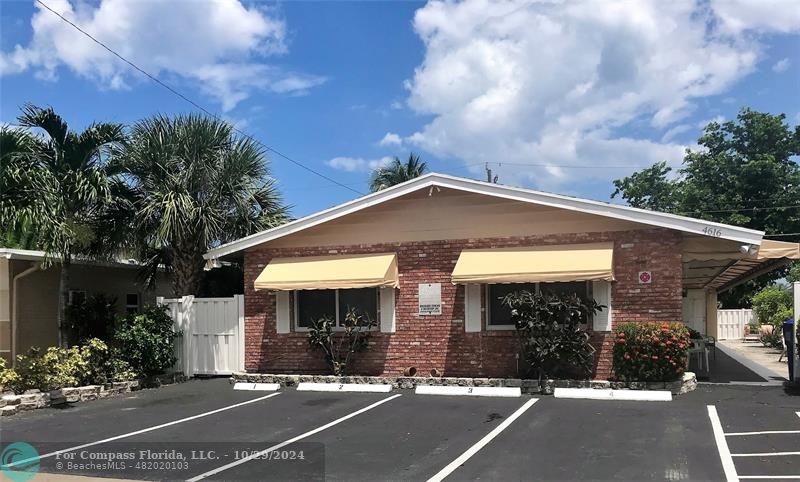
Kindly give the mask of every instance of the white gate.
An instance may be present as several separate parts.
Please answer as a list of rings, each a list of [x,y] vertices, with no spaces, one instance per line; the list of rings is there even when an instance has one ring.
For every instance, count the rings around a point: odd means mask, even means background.
[[[176,369],[181,371],[188,377],[199,374],[214,375],[225,375],[244,370],[244,299],[242,294],[229,298],[196,298],[189,296],[173,299],[158,298],[157,303],[166,305],[175,323],[175,330],[182,334],[176,340],[175,354],[178,359]]]
[[[717,335],[719,340],[732,339],[744,339],[744,327],[753,320],[753,313],[751,309],[731,309],[727,310],[717,310]]]

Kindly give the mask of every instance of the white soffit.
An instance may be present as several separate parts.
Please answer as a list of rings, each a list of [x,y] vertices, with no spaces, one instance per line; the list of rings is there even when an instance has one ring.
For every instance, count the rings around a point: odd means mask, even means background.
[[[210,250],[204,255],[204,259],[216,259],[315,226],[423,189],[439,187],[585,213],[706,236],[734,241],[745,244],[760,245],[764,232],[745,228],[676,215],[543,192],[467,179],[436,173],[432,173],[333,207],[268,230],[245,237]]]

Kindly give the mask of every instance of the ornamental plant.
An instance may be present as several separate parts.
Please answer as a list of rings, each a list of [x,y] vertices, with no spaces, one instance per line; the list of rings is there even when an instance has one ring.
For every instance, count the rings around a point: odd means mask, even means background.
[[[764,346],[770,348],[783,348],[782,329],[784,321],[792,317],[792,296],[788,287],[778,284],[774,284],[762,290],[753,297],[752,305],[755,319],[762,325],[755,333],[759,333],[759,339]]]
[[[584,299],[574,293],[562,294],[521,290],[510,293],[503,298],[502,303],[511,309],[511,318],[515,325],[523,357],[527,363],[532,376],[538,377],[539,381],[547,377],[587,377],[592,371],[594,349],[590,342],[589,334],[581,328],[582,321],[604,308],[592,299]]]
[[[117,381],[134,380],[136,376],[125,361],[115,358],[107,345],[101,340],[94,338],[81,345],[68,348],[50,347],[43,351],[35,347],[31,348],[27,354],[21,354],[16,357],[16,369],[6,368],[5,360],[0,357],[0,387],[20,393],[30,389],[37,389],[45,391],[68,387],[99,384]]]
[[[119,320],[114,335],[114,356],[126,362],[137,375],[148,377],[162,374],[172,367],[177,360],[174,354],[174,340],[178,334],[174,331],[172,319],[164,306],[147,306],[141,314],[130,314]]]
[[[629,381],[642,381],[667,382],[676,380],[682,376],[687,365],[690,344],[689,332],[683,323],[676,322],[664,323],[623,323],[616,328],[613,355],[613,370],[618,378]]]
[[[335,321],[329,317],[323,317],[312,323],[308,335],[309,348],[323,352],[326,362],[336,376],[346,375],[352,358],[354,354],[366,350],[371,329],[377,323],[355,309],[349,309],[345,316],[343,330],[339,331],[335,330]]]

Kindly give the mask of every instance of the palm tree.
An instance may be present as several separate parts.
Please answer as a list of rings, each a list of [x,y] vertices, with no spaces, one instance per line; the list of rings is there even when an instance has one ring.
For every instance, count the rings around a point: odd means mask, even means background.
[[[370,182],[370,191],[375,192],[418,177],[424,174],[427,170],[427,163],[421,161],[419,156],[411,152],[408,159],[404,165],[399,158],[395,157],[392,163],[388,166],[376,169],[373,173]]]
[[[23,200],[27,196],[28,174],[32,167],[30,163],[32,150],[35,140],[28,131],[4,125],[0,130],[0,194],[0,225],[2,229],[0,233],[0,247],[27,249],[36,249],[36,230],[30,220],[32,213],[27,213],[29,206]]]
[[[133,192],[133,224],[141,249],[141,258],[149,260],[152,269],[161,264],[170,263],[173,273],[173,292],[177,296],[197,293],[204,268],[203,254],[211,247],[280,224],[286,220],[288,209],[283,203],[270,172],[264,150],[252,139],[235,135],[233,127],[223,120],[196,115],[183,115],[172,118],[159,115],[134,124],[130,141],[124,147],[121,157],[122,170]]]
[[[58,309],[59,345],[65,345],[68,340],[68,328],[65,322],[65,306],[68,293],[71,264],[74,255],[96,255],[101,250],[96,222],[103,217],[112,201],[115,182],[108,176],[108,149],[124,140],[123,126],[110,123],[96,123],[79,133],[69,130],[67,123],[50,107],[42,108],[26,103],[17,121],[24,131],[6,129],[1,138],[3,143],[11,151],[4,151],[0,187],[4,191],[3,201],[0,205],[0,220],[11,231],[35,228],[37,247],[48,254],[48,264],[54,260],[60,263],[60,271]]]

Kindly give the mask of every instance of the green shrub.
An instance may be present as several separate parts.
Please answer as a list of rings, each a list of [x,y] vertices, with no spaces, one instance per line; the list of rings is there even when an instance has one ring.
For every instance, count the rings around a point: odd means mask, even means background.
[[[7,368],[6,360],[0,357],[0,392],[7,389],[11,389],[17,382],[19,377],[13,369]]]
[[[590,315],[596,313],[603,308],[593,300],[584,300],[576,294],[560,294],[544,292],[535,293],[525,290],[510,293],[503,298],[502,303],[511,309],[511,318],[516,327],[522,353],[532,372],[540,380],[546,377],[587,377],[592,371],[594,349],[589,340],[589,334],[581,328],[581,323]]]
[[[66,348],[50,347],[43,353],[36,347],[32,347],[27,355],[17,355],[15,370],[17,376],[16,380],[8,386],[17,393],[21,393],[29,389],[38,389],[42,391],[47,391],[65,387],[78,386],[80,375],[84,370],[86,365],[81,355],[79,347]]]
[[[136,375],[126,361],[114,357],[114,353],[105,342],[97,338],[93,338],[86,341],[79,349],[85,365],[84,371],[80,374],[79,381],[79,385],[102,384],[114,381],[125,381],[135,379]]]
[[[108,383],[112,381],[133,380],[136,376],[125,361],[113,357],[112,352],[104,342],[98,339],[89,339],[85,344],[68,348],[49,347],[43,354],[40,349],[34,347],[25,355],[17,355],[15,370],[6,368],[4,360],[0,361],[0,385],[17,393],[21,393],[29,389],[36,389],[47,391],[67,387]]]
[[[114,356],[126,362],[135,373],[144,376],[152,376],[161,374],[172,367],[176,361],[174,354],[174,340],[177,334],[173,329],[173,321],[163,306],[147,306],[141,314],[130,314],[118,320],[114,335]]]
[[[349,309],[345,316],[345,325],[343,331],[334,331],[335,321],[328,317],[324,317],[312,323],[308,335],[308,343],[310,348],[323,352],[327,363],[335,375],[339,376],[348,374],[348,368],[354,354],[365,350],[368,346],[369,330],[377,323],[360,313],[355,309]]]
[[[615,331],[615,340],[613,352],[613,370],[617,377],[624,380],[664,382],[677,380],[685,370],[690,344],[689,333],[683,323],[625,323],[617,327]]]
[[[783,322],[787,319],[792,318],[792,296],[788,287],[776,284],[774,284],[763,289],[753,297],[753,309],[755,318],[762,325],[768,325],[772,327],[771,332],[769,329],[757,331],[760,340],[763,345],[770,348],[782,348],[782,328]]]
[[[755,318],[760,324],[774,324],[778,322],[782,323],[785,318],[779,319],[783,311],[792,307],[792,296],[788,287],[776,284],[774,284],[763,289],[752,297],[752,305]]]

